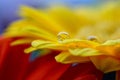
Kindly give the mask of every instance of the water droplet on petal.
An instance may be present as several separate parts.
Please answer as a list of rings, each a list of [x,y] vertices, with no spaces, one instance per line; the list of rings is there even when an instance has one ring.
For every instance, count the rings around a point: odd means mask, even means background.
[[[58,41],[61,42],[66,39],[69,39],[70,38],[69,33],[65,32],[59,32],[57,36],[58,37]]]
[[[91,41],[98,41],[98,40],[96,36],[88,36],[88,38],[87,39]]]

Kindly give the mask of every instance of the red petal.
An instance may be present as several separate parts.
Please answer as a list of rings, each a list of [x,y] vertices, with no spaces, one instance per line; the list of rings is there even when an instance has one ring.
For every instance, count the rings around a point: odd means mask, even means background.
[[[62,64],[56,62],[54,58],[56,54],[52,54],[51,52],[51,54],[38,58],[37,60],[30,65],[31,66],[28,70],[27,76],[25,80],[58,80],[58,79],[66,70],[69,66],[70,65],[66,65]]]
[[[75,66],[71,66],[63,75],[60,79],[61,80],[74,80],[74,79],[82,77],[86,75],[93,75],[97,77],[99,79],[97,80],[101,80],[102,79],[102,75],[103,73],[95,68],[95,66],[90,62],[86,63],[79,63],[79,64]]]
[[[120,70],[116,72],[116,80],[120,80]]]
[[[11,39],[4,39],[6,38],[0,40],[0,48],[2,48],[1,52],[0,50],[0,55],[2,55],[0,59],[0,80],[24,80],[22,79],[25,72],[25,70],[28,64],[28,61],[29,55],[24,54],[23,50],[29,46],[27,45],[12,46],[10,46],[10,43]]]
[[[8,39],[0,38],[0,69],[2,66],[2,64],[4,61],[5,56],[8,56],[4,53],[7,53],[9,48],[9,44],[11,41],[11,39],[6,38]]]
[[[97,76],[91,75],[84,75],[86,76],[82,76],[75,79],[73,80],[99,80],[95,77]]]

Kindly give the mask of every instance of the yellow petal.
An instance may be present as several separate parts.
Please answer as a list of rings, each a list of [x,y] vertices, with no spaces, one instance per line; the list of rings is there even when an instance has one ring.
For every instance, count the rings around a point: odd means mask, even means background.
[[[60,7],[55,8],[57,7],[53,8],[50,10],[49,9],[49,13],[62,27],[63,25],[66,31],[67,29],[67,33],[68,32],[72,35],[71,36],[77,32],[75,31],[79,30],[77,29],[81,27],[80,26],[79,22],[80,24],[78,16],[72,12],[72,11],[67,8],[63,7],[58,8]],[[71,33],[72,33],[73,34],[71,34]]]
[[[83,48],[87,47],[94,48],[99,45],[99,43],[92,41],[87,40],[73,39],[67,39],[62,42],[62,43],[68,47],[71,48]]]
[[[46,55],[50,53],[51,53],[51,51],[47,49],[48,50],[44,49],[37,49],[33,47],[30,47],[26,49],[23,51],[27,54],[36,50],[40,50],[40,54],[41,56]]]
[[[120,44],[120,39],[116,39],[118,40],[109,40],[102,44],[102,45],[109,46],[113,46],[119,44]]]
[[[21,21],[17,21],[13,23],[7,28],[5,33],[2,35],[5,35],[7,37],[17,37],[21,36],[35,38],[36,39],[37,38],[41,38],[50,40],[55,41],[56,39],[56,35],[51,33],[48,31],[46,31],[38,27],[37,25],[33,24],[26,20],[19,20]]]
[[[16,21],[11,24],[10,25],[6,30],[7,31],[11,31],[18,30],[16,31],[21,30],[27,30],[36,32],[42,34],[54,36],[54,33],[49,32],[51,31],[46,31],[46,30],[41,28],[41,25],[36,25],[38,24],[32,23],[34,22],[29,20],[24,19]]]
[[[69,49],[70,54],[74,55],[74,56],[87,57],[94,56],[101,55],[103,54],[98,51],[94,49],[90,48],[85,48],[79,49],[81,48],[77,48],[75,49]]]
[[[26,49],[23,51],[27,54],[33,51],[37,50],[39,49],[32,47],[30,47]]]
[[[48,41],[38,40],[34,40],[31,45],[33,46],[31,47],[34,47],[38,49],[48,49],[61,50],[65,50],[66,49],[64,45],[57,43]]]
[[[85,62],[90,61],[88,57],[80,57],[71,55],[69,52],[62,52],[56,56],[55,57],[55,58],[57,62],[66,63],[71,63],[78,62],[82,63]]]
[[[23,44],[27,44],[32,42],[34,40],[30,39],[19,39],[14,41],[10,44],[13,46]]]
[[[36,47],[47,44],[51,44],[53,42],[47,41],[39,40],[35,40],[30,44],[34,47]]]
[[[103,44],[96,47],[96,49],[100,50],[102,52],[107,54],[108,55],[119,57],[120,56],[119,52],[120,54],[120,39],[116,40],[109,40],[104,43]]]
[[[39,24],[43,25],[40,27],[50,31],[57,33],[62,30],[63,30],[65,29],[61,29],[63,28],[57,24],[59,23],[57,23],[48,15],[43,11],[37,10],[31,7],[23,6],[22,5],[21,10],[19,14],[23,17],[28,18],[26,19],[30,19],[34,21],[38,24]]]
[[[120,20],[120,14],[119,16],[120,12],[120,3],[118,2],[119,3],[114,2],[116,3],[112,2],[111,4],[111,2],[109,3],[104,5],[103,7],[103,11],[100,12],[102,12],[101,19],[102,17],[102,21],[103,19],[108,21],[111,20],[117,22],[119,22]]]

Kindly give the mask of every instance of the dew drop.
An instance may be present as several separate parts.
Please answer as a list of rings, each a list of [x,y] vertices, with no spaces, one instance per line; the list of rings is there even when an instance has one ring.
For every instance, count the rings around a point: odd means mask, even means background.
[[[65,32],[59,32],[57,36],[59,42],[64,41],[62,40],[69,39],[70,38],[69,33]]]
[[[98,40],[96,36],[88,36],[88,38],[87,39],[91,41],[97,41]]]

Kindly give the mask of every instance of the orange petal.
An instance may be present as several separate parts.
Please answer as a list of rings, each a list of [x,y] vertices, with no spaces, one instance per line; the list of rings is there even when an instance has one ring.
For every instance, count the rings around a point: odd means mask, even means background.
[[[91,59],[93,63],[97,68],[98,69],[105,73],[107,73],[113,71],[120,70],[120,61],[119,60],[114,58],[115,57],[105,56],[98,56],[94,57],[90,57],[90,59]]]

